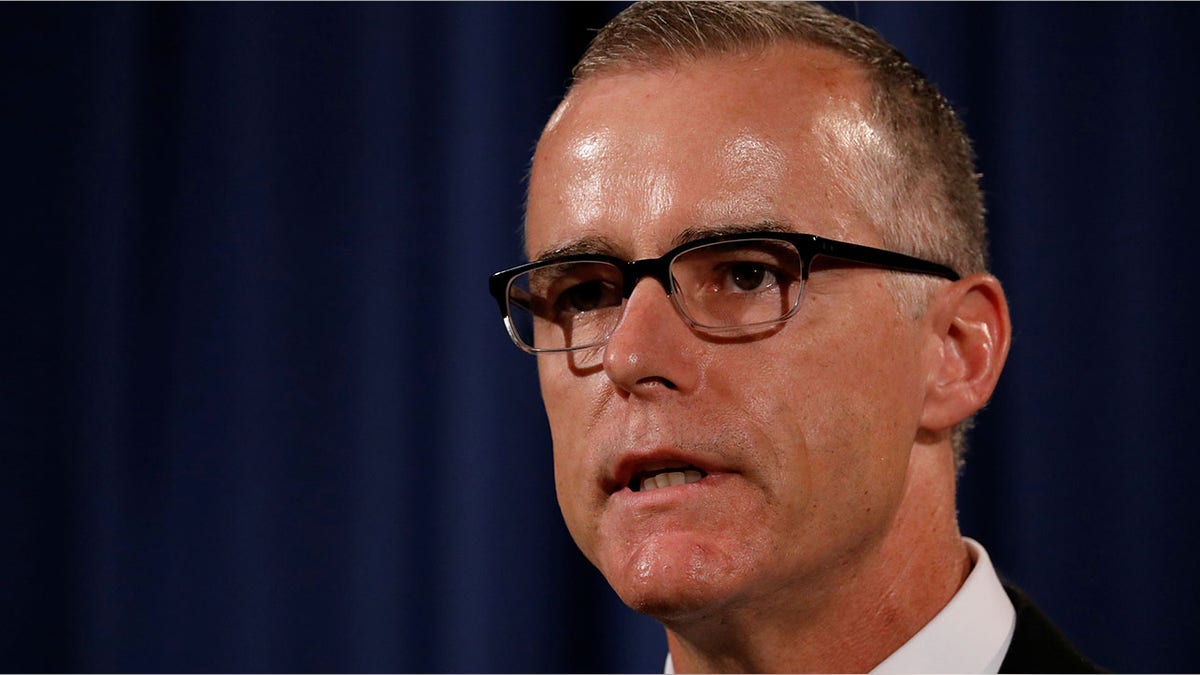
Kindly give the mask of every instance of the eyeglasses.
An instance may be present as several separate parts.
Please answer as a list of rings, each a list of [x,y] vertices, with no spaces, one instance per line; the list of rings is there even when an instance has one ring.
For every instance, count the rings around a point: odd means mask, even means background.
[[[660,257],[631,261],[600,254],[574,254],[532,262],[491,275],[488,288],[497,301],[510,337],[519,348],[533,354],[580,350],[605,344],[623,317],[625,303],[642,277],[653,277],[664,287],[681,317],[693,328],[728,336],[744,335],[787,320],[797,312],[801,293],[815,258],[822,257],[896,271],[939,276],[956,282],[960,276],[948,266],[886,250],[792,232],[760,231],[708,236],[679,246]]]

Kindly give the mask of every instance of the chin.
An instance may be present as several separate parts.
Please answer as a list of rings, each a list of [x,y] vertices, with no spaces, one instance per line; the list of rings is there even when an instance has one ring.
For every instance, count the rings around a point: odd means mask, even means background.
[[[625,604],[634,611],[652,618],[665,625],[669,625],[696,620],[716,613],[723,603],[721,594],[700,592],[696,588],[680,589],[660,587],[655,589],[638,588],[617,590],[618,595]]]
[[[656,537],[640,543],[630,551],[616,552],[600,565],[600,570],[623,602],[632,609],[666,623],[709,615],[732,602],[747,580],[748,566],[744,556],[731,556],[709,544],[698,543],[690,537]]]

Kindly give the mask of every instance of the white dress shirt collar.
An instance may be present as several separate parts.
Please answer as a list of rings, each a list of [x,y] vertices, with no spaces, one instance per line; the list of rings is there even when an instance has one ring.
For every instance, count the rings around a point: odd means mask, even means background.
[[[973,567],[962,587],[945,607],[911,639],[870,672],[878,673],[997,673],[1008,649],[1015,626],[1015,610],[1002,585],[984,548],[972,539],[964,538],[973,560]]]

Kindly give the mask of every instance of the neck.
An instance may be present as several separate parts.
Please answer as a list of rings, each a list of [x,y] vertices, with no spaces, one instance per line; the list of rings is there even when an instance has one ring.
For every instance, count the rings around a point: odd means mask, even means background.
[[[879,541],[851,563],[822,576],[782,589],[769,606],[759,605],[667,624],[668,642],[676,672],[867,672],[910,639],[950,601],[970,571],[969,555],[958,531],[954,508],[954,470],[951,462],[915,453],[906,490],[890,528]]]

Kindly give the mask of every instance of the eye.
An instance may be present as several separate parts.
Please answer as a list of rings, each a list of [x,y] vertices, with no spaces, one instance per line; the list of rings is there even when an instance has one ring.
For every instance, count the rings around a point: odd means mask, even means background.
[[[795,247],[786,241],[766,238],[754,238],[746,240],[737,239],[698,246],[679,255],[671,263],[672,284],[676,294],[676,301],[689,319],[697,325],[712,328],[727,328],[756,325],[779,320],[787,315],[795,306],[803,274],[803,261]]]
[[[727,270],[728,281],[732,288],[742,291],[752,291],[776,285],[777,281],[776,274],[763,264],[751,262],[730,263]]]
[[[802,263],[796,249],[785,242],[754,239],[747,241],[740,240],[706,245],[687,251],[676,258],[671,267],[674,283],[686,294],[697,299],[703,294],[728,296],[731,300],[737,296],[772,294],[792,284],[801,274]]]
[[[572,285],[559,294],[555,302],[555,307],[559,312],[568,313],[575,313],[586,312],[621,304],[620,294],[613,284],[600,280],[593,280]]]
[[[584,316],[603,309],[622,306],[622,277],[619,268],[607,262],[587,261],[570,261],[550,264],[535,268],[524,277],[524,286],[528,288],[528,294],[533,300],[533,314],[551,322],[575,321]]]

